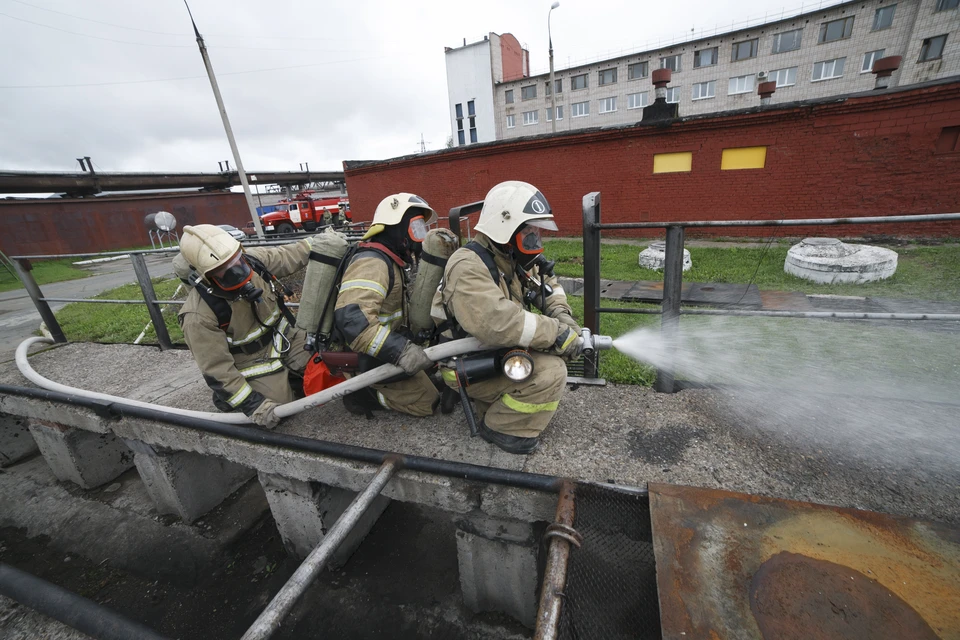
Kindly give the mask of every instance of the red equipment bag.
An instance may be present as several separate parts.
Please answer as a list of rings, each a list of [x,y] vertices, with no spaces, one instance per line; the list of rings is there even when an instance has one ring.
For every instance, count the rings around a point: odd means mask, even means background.
[[[311,395],[320,392],[344,381],[344,377],[334,375],[330,370],[325,362],[319,357],[314,357],[308,363],[304,372],[304,394]]]

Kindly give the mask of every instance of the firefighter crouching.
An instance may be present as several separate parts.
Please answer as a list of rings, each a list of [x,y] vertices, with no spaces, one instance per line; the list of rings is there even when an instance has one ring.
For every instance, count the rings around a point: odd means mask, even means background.
[[[486,346],[527,349],[533,362],[533,374],[523,381],[515,381],[502,374],[463,386],[482,419],[478,426],[478,435],[509,453],[526,454],[536,450],[539,435],[552,419],[565,388],[567,374],[565,361],[577,357],[582,350],[580,331],[562,289],[554,276],[541,273],[550,271],[544,259],[540,229],[557,230],[548,201],[533,185],[517,181],[507,181],[496,186],[486,195],[476,227],[474,240],[455,252],[446,265],[442,283],[434,299],[432,314],[442,330],[449,322],[448,338],[474,336]],[[539,315],[528,310],[536,295],[527,295],[530,283],[542,280]],[[441,369],[448,387],[458,388],[457,373],[451,369]]]
[[[215,406],[224,411],[241,411],[261,427],[272,428],[280,421],[274,411],[278,405],[293,401],[300,392],[303,371],[311,354],[303,349],[305,332],[294,327],[293,316],[283,304],[283,287],[275,278],[290,275],[306,266],[311,248],[307,240],[283,246],[243,249],[237,240],[214,225],[184,226],[179,255],[174,261],[176,274],[193,287],[178,315],[183,334],[208,386],[213,390]]]
[[[425,371],[434,365],[407,329],[410,325],[407,292],[406,267],[411,264],[427,234],[428,225],[436,219],[436,214],[422,198],[408,193],[399,193],[383,199],[376,209],[370,227],[359,244],[356,253],[350,257],[341,281],[334,314],[336,331],[349,349],[361,355],[361,361],[367,360],[369,368],[385,363],[400,365],[406,375],[402,379],[374,385],[343,397],[345,407],[354,414],[370,416],[374,410],[388,408],[416,416],[431,416],[439,401],[438,391]]]

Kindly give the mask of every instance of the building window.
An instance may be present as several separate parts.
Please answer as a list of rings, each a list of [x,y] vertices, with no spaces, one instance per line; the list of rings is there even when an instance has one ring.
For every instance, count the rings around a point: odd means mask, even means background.
[[[660,69],[669,69],[674,72],[679,72],[681,69],[681,57],[680,53],[675,55],[668,56],[660,58]]]
[[[506,125],[508,129],[511,129],[515,127],[515,115],[507,115],[506,118]]]
[[[721,161],[721,170],[763,169],[765,165],[766,149],[765,145],[758,147],[734,148],[723,149]]]
[[[680,87],[671,87],[666,90],[666,103],[680,103]]]
[[[571,90],[575,90],[586,89],[588,86],[588,78],[587,74],[583,74],[571,77]]]
[[[716,47],[695,51],[694,54],[694,68],[698,68],[715,65],[718,60],[718,48]]]
[[[746,93],[752,91],[754,87],[754,75],[751,74],[737,77],[733,77],[729,79],[728,95]]]
[[[924,39],[922,44],[919,62],[929,61],[941,58],[946,41],[947,35],[940,35],[935,37]]]
[[[558,121],[563,119],[563,105],[559,105],[556,107],[557,113],[557,119]],[[549,122],[552,120],[552,109],[548,107],[545,111],[546,117],[546,121]]]
[[[535,99],[537,96],[537,85],[528,85],[530,86],[521,87],[521,100],[526,100]]]
[[[465,144],[465,137],[463,119],[463,114],[462,103],[455,104],[456,122],[458,134],[458,141],[461,146]]]
[[[949,9],[956,9],[960,4],[960,0],[938,0],[935,11],[937,12]]]
[[[609,84],[613,84],[617,82],[617,69],[615,68],[608,69],[599,71],[598,78],[598,82],[600,86]]]
[[[649,73],[649,63],[645,61],[628,65],[628,80],[638,79],[647,77]]]
[[[756,57],[758,52],[758,40],[757,38],[750,40],[742,42],[732,44],[732,61],[737,61]]]
[[[773,47],[772,52],[773,54],[796,50],[801,47],[801,43],[802,29],[793,30],[773,35]]]
[[[555,88],[557,93],[562,93],[562,79],[555,79]],[[544,83],[545,89],[545,95],[547,96],[552,95],[549,80]]]
[[[714,80],[704,82],[693,84],[692,97],[693,100],[697,100],[715,97],[715,89],[716,81]]]
[[[851,36],[854,19],[853,15],[845,18],[822,23],[819,34],[818,43],[825,43],[847,38]]]
[[[872,71],[873,66],[876,61],[884,56],[884,49],[868,52],[864,54],[861,69],[861,73],[866,73]]]
[[[772,81],[776,82],[776,87],[778,88],[795,85],[797,75],[798,67],[790,67],[792,68],[781,69],[769,72],[768,81]]]
[[[505,93],[505,102],[506,104],[510,104],[514,103],[514,93],[512,89],[510,90],[506,90]]]
[[[468,116],[472,117],[476,115],[475,110],[475,102],[472,100],[467,102],[467,110]]]
[[[538,123],[538,111],[535,110],[531,111],[523,112],[523,126],[534,125]]]
[[[842,76],[845,63],[845,58],[840,58],[816,63],[813,66],[812,81],[817,81],[838,78]]]
[[[896,6],[895,4],[879,8],[876,10],[872,30],[881,30],[891,27]]]
[[[470,131],[470,139],[471,143],[475,143],[478,142],[477,132],[477,128],[471,128]]]
[[[617,110],[616,103],[616,97],[610,97],[599,100],[600,108],[600,113],[605,113],[614,112]]]
[[[572,118],[580,117],[589,116],[589,102],[585,102],[573,103],[571,107]]]
[[[647,92],[640,92],[627,95],[627,108],[630,109],[642,108],[647,106]]]

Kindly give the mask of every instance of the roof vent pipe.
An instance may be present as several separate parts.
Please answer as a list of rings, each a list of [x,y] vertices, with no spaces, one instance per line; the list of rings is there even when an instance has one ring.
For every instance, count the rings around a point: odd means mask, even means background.
[[[900,66],[902,61],[902,56],[890,56],[875,60],[871,71],[876,76],[875,89],[885,89],[889,87],[892,75]]]

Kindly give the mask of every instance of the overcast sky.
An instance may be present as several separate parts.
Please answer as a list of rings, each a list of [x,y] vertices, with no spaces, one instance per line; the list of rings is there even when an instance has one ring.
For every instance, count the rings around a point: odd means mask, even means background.
[[[416,152],[422,134],[429,149],[442,148],[450,134],[446,98],[444,47],[480,40],[486,32],[513,33],[529,50],[534,74],[547,69],[547,17],[550,0],[477,0],[469,3],[416,0],[192,0],[191,9],[207,44],[246,169],[295,170],[306,160],[312,170],[340,170],[342,160],[382,159]],[[232,158],[182,0],[0,0],[0,170],[79,170],[75,158],[90,155],[100,171],[217,171],[217,161]],[[800,8],[800,2],[762,0],[659,2],[636,0],[562,0],[551,19],[557,68],[562,68],[604,53],[640,50],[686,34]]]

